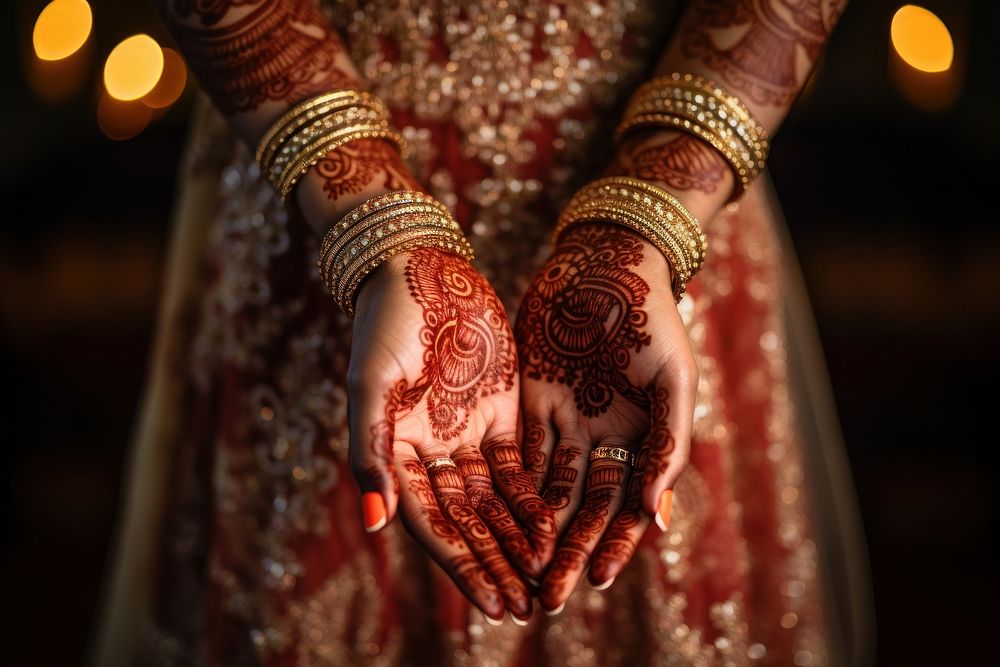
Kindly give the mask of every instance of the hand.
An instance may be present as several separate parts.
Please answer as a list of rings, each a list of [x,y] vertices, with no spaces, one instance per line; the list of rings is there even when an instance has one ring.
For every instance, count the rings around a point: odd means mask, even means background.
[[[527,576],[539,579],[554,550],[556,534],[553,514],[541,500],[524,470],[517,440],[518,389],[516,351],[505,311],[489,284],[465,259],[434,249],[422,249],[393,257],[366,281],[358,298],[348,379],[351,465],[363,493],[363,508],[367,530],[378,530],[399,511],[407,530],[420,542],[474,604],[494,620],[502,617],[505,607],[520,621],[531,616],[531,598],[513,563]]]
[[[539,599],[546,612],[557,613],[571,594],[590,562],[589,581],[596,587],[605,589],[625,566],[654,516],[665,531],[673,485],[688,461],[697,373],[687,334],[672,297],[670,267],[661,253],[638,235],[622,227],[604,224],[579,226],[567,233],[527,290],[517,318],[518,347],[521,357],[522,392],[525,427],[524,456],[531,478],[554,513],[562,541],[542,583]],[[588,460],[591,452],[597,446],[621,447],[637,455],[634,469],[615,459]]]

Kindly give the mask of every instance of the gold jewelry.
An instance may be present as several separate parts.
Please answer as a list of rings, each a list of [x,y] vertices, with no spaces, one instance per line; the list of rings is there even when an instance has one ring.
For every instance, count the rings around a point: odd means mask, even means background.
[[[630,467],[634,467],[635,455],[627,450],[619,447],[600,446],[593,449],[589,456],[590,462],[609,459],[619,461],[624,463]]]
[[[293,107],[272,124],[260,138],[255,155],[256,162],[262,165],[270,163],[274,154],[288,138],[303,126],[334,111],[353,107],[366,108],[381,113],[383,118],[389,119],[389,110],[380,99],[366,92],[347,89],[326,93],[307,100]]]
[[[258,144],[255,156],[263,174],[268,178],[284,201],[300,178],[329,152],[347,143],[361,139],[385,139],[393,142],[405,157],[406,149],[405,139],[391,127],[389,108],[381,101],[369,93],[353,90],[340,90],[317,96],[295,106],[284,114],[264,132]]]
[[[424,247],[438,248],[458,255],[470,261],[474,258],[472,248],[447,208],[428,195],[415,191],[398,191],[375,196],[354,209],[328,231],[321,244],[317,263],[321,277],[341,309],[353,316],[356,294],[364,278],[380,265],[396,254]]]
[[[688,283],[703,265],[707,251],[707,241],[696,218],[669,192],[648,182],[628,177],[608,177],[590,183],[576,193],[560,217],[553,235],[553,245],[557,244],[567,229],[586,222],[613,222],[634,230],[645,238],[664,254],[671,266],[673,275],[672,290],[676,300],[680,300]]]
[[[722,154],[738,176],[735,196],[745,191],[765,166],[769,145],[767,132],[756,120],[739,98],[728,93],[714,82],[688,74],[675,73],[669,76],[658,77],[641,86],[632,97],[621,122],[616,131],[616,140],[620,141],[627,132],[636,127],[666,126],[694,134],[706,141]]]
[[[457,469],[457,466],[450,457],[438,457],[429,461],[424,464],[426,469],[429,473],[432,472],[438,468],[444,467]]]
[[[285,200],[293,187],[298,181],[311,167],[316,165],[326,154],[348,143],[361,139],[388,139],[397,145],[401,154],[405,156],[406,142],[402,135],[386,126],[372,125],[355,125],[338,132],[320,136],[305,146],[300,154],[283,172],[279,177],[278,191],[281,199]]]

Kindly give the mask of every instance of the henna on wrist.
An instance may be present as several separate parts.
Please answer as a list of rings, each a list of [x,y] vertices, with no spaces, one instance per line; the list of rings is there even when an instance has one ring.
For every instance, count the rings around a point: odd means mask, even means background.
[[[671,131],[661,131],[650,135],[635,135],[626,140],[617,153],[614,160],[605,173],[606,176],[629,176],[649,181],[666,188],[672,192],[692,190],[707,194],[716,193],[720,188],[731,189],[732,183],[731,172],[728,165],[713,147],[695,136]]]

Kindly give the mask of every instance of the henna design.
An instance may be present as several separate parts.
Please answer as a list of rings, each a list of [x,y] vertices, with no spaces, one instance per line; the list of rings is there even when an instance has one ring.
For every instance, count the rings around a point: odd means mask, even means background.
[[[500,547],[487,526],[477,513],[464,490],[464,480],[457,467],[439,467],[428,473],[431,483],[440,501],[445,515],[453,525],[458,526],[458,532],[485,570],[492,578],[514,612],[521,616],[531,615],[527,589],[501,551]]]
[[[846,0],[695,0],[680,33],[684,35],[683,49],[686,56],[699,59],[711,69],[717,72],[728,85],[747,94],[754,102],[764,105],[790,106],[843,10]],[[798,64],[803,56],[809,67],[803,72]],[[741,29],[743,33],[734,41],[734,37]]]
[[[649,461],[649,447],[645,444],[637,457],[635,470],[630,478],[624,507],[614,520],[598,546],[590,567],[590,579],[592,584],[599,585],[616,576],[633,555],[640,539],[650,521],[642,512],[642,496],[644,473]]]
[[[579,472],[575,465],[582,453],[581,448],[559,445],[554,453],[548,481],[543,496],[546,506],[556,511],[564,509],[569,505],[571,497]]]
[[[415,459],[407,459],[401,464],[412,477],[408,485],[410,493],[416,498],[421,506],[421,510],[433,534],[451,545],[465,545],[462,537],[457,528],[443,514],[423,463]]]
[[[549,606],[556,606],[564,600],[575,585],[592,552],[605,529],[612,506],[622,492],[625,470],[625,466],[619,462],[602,460],[594,463],[590,468],[584,504],[575,517],[565,537],[561,543],[544,582],[542,596]]]
[[[445,440],[455,437],[466,428],[470,412],[481,398],[512,388],[516,367],[516,352],[503,307],[484,278],[463,258],[434,249],[418,249],[411,253],[404,272],[411,294],[422,307],[424,324],[419,336],[424,348],[424,369],[414,385],[405,390],[411,400],[426,396],[431,429],[434,437]]]
[[[699,190],[706,193],[713,193],[722,182],[728,169],[726,162],[712,147],[696,137],[686,134],[679,134],[667,141],[647,145],[648,139],[640,136],[634,137],[625,143],[617,154],[614,162],[608,169],[608,176],[624,175],[661,183],[678,190]]]
[[[668,427],[668,418],[670,413],[669,392],[663,387],[651,388],[650,415],[651,428],[647,440],[649,451],[648,463],[644,469],[644,484],[649,485],[653,484],[658,477],[665,473],[669,466],[669,459],[675,448],[675,440]]]
[[[239,2],[258,5],[229,24],[218,25],[229,5],[220,0],[180,4],[168,17],[172,32],[202,84],[225,115],[251,111],[268,101],[295,103],[311,95],[340,88],[357,87],[358,82],[335,65],[336,56],[345,50],[339,37],[312,0],[262,0],[258,3]],[[193,26],[180,22],[177,18],[198,14],[203,26]]]
[[[675,441],[667,425],[670,410],[668,391],[663,387],[651,388],[647,390],[651,396],[650,418],[651,428],[637,458],[635,471],[630,480],[625,505],[604,536],[591,564],[590,578],[592,583],[600,584],[616,576],[633,555],[643,534],[650,523],[650,516],[644,513],[642,498],[644,488],[654,483],[668,469],[669,455],[675,450]]]
[[[515,441],[508,439],[485,441],[480,447],[494,474],[494,482],[506,498],[515,515],[527,529],[536,545],[543,550],[554,541],[556,534],[554,515],[538,495],[534,485],[524,469],[520,452]]]
[[[641,264],[643,256],[643,242],[634,235],[611,226],[581,226],[571,231],[555,250],[549,261],[532,282],[522,303],[517,322],[518,343],[522,353],[522,365],[529,378],[564,384],[572,388],[578,409],[585,416],[596,416],[606,411],[617,394],[638,405],[644,406],[648,399],[625,378],[633,354],[650,344],[651,338],[643,329],[648,317],[642,308],[650,286],[631,269]]]
[[[346,194],[356,194],[363,190],[377,179],[382,178],[381,187],[391,190],[419,190],[420,186],[410,174],[397,149],[386,141],[378,139],[359,139],[330,152],[316,164],[315,171],[323,180],[323,188],[329,199],[335,201]]]
[[[524,451],[524,462],[525,468],[530,474],[535,484],[537,490],[541,490],[547,459],[547,455],[543,448],[545,433],[544,427],[540,424],[534,422],[528,428],[525,434],[523,447]]]

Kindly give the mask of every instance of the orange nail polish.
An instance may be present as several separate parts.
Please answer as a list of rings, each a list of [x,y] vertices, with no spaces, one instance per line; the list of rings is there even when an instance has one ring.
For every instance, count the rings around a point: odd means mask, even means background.
[[[656,522],[661,531],[666,531],[670,522],[672,507],[672,489],[666,489],[661,494],[655,519]]]
[[[376,492],[365,492],[362,497],[362,507],[365,530],[370,533],[379,530],[385,525],[387,517],[384,499],[380,493]]]

